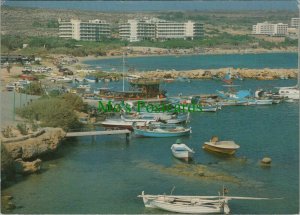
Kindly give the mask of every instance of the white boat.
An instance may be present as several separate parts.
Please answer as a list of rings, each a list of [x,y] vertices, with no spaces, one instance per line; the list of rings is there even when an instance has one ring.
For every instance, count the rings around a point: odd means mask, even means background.
[[[240,197],[228,196],[224,196],[225,190],[223,187],[223,195],[215,196],[188,196],[166,195],[148,195],[144,194],[144,190],[138,197],[142,197],[145,207],[150,208],[154,208],[172,212],[186,214],[196,214],[221,213],[230,214],[230,209],[228,203],[229,200],[268,200],[269,198]]]
[[[191,133],[191,126],[190,128],[186,128],[182,126],[178,126],[169,124],[157,126],[155,125],[151,125],[151,123],[150,123],[148,128],[145,127],[133,126],[134,132],[134,134],[138,136],[151,137],[174,137],[188,135]]]
[[[248,101],[248,105],[269,105],[273,104],[273,99],[256,99]]]
[[[74,80],[68,77],[57,77],[55,80],[58,82],[70,83]]]
[[[218,139],[216,139],[212,138],[209,142],[204,142],[203,149],[207,149],[206,150],[220,153],[232,155],[236,152],[236,150],[240,148],[239,144],[238,146],[234,141],[218,141]]]
[[[218,201],[214,202],[215,201],[209,201],[205,203],[203,202],[198,203],[194,204],[192,202],[182,203],[181,202],[177,203],[161,201],[157,200],[153,200],[150,204],[159,209],[172,212],[186,214],[196,214],[203,213],[201,214],[215,213],[221,213],[224,211],[223,207],[223,203],[222,201]],[[229,214],[229,212],[225,214]]]
[[[121,119],[108,119],[100,123],[103,127],[110,128],[117,128],[133,130],[133,126],[134,122],[125,121]],[[136,122],[135,126],[148,126],[148,122]]]
[[[293,87],[280,87],[278,92],[280,96],[280,97],[285,98],[297,100],[299,100],[299,89],[295,86]]]
[[[193,156],[195,152],[186,145],[184,144],[178,139],[175,144],[172,145],[171,148],[173,156],[179,159],[184,159],[182,160],[188,161],[193,159]]]

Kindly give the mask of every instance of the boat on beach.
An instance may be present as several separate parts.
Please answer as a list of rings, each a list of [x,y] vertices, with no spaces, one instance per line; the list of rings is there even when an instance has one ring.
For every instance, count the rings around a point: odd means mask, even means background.
[[[207,150],[209,151],[216,152],[224,154],[233,155],[236,151],[236,150],[240,148],[239,144],[238,146],[234,141],[220,141],[219,142],[218,137],[214,137],[208,142],[204,142],[204,144],[202,148]]]
[[[187,161],[192,160],[195,152],[186,145],[187,144],[182,143],[180,139],[177,139],[176,143],[171,146],[171,150],[174,157]]]

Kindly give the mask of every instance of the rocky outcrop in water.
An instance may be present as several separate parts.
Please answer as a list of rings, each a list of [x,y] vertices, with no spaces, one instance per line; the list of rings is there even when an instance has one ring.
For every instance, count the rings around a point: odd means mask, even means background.
[[[2,180],[8,179],[16,173],[21,174],[28,174],[36,172],[40,170],[42,161],[38,157],[51,152],[55,151],[59,146],[62,138],[64,138],[66,134],[61,128],[45,128],[43,133],[41,131],[39,136],[30,136],[25,138],[23,137],[18,139],[14,138],[14,140],[5,138],[3,139],[1,147],[1,176]]]
[[[20,158],[23,160],[31,160],[36,158],[44,154],[55,151],[58,147],[60,143],[60,140],[65,136],[65,132],[60,128],[45,128],[45,132],[43,133],[39,136],[32,138],[25,139],[25,140],[8,143],[4,143],[5,146],[7,151],[13,159],[17,159]]]

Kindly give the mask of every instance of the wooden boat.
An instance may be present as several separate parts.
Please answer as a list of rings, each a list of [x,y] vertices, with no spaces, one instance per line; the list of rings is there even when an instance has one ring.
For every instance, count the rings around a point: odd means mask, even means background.
[[[172,145],[171,148],[173,156],[179,159],[181,159],[187,161],[192,160],[195,152],[186,145],[182,143],[180,139],[178,139],[175,144]]]
[[[257,99],[249,101],[248,100],[248,105],[269,105],[273,104],[273,99]]]
[[[144,128],[139,127],[135,125],[133,127],[135,135],[139,136],[150,137],[174,137],[188,135],[191,133],[191,128],[186,128],[182,126],[173,125],[167,124],[165,126],[161,126],[151,125],[151,123],[150,123],[148,128],[142,127]]]
[[[121,119],[108,119],[100,123],[102,126],[108,129],[128,129],[132,131],[133,131],[133,126],[134,122],[128,122]],[[136,122],[136,126],[145,126],[147,127],[149,122]]]
[[[218,141],[218,139],[217,137],[213,137],[210,141],[211,142],[205,142],[203,146],[203,149],[207,149],[205,150],[221,153],[226,154],[233,155],[240,146],[234,143],[236,142],[232,141]]]
[[[148,195],[144,194],[144,190],[138,197],[142,197],[145,207],[150,208],[154,208],[172,212],[180,213],[185,214],[196,214],[221,213],[230,214],[230,209],[228,203],[229,200],[268,200],[269,198],[240,197],[230,196],[224,196],[225,188],[223,188],[223,195],[215,196],[189,196],[167,195]]]

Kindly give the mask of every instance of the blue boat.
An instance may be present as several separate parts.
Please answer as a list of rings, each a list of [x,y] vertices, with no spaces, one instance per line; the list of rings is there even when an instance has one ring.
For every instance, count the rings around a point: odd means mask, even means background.
[[[151,137],[175,137],[189,135],[191,132],[191,126],[190,128],[186,128],[182,126],[172,125],[156,126],[150,124],[149,127],[140,127],[134,126],[134,134],[138,136]]]

